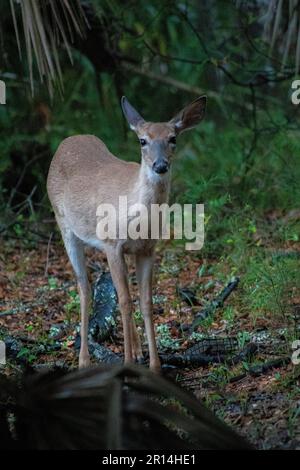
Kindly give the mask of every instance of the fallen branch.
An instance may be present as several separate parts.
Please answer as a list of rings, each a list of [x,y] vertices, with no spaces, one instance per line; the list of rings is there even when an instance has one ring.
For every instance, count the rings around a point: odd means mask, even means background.
[[[275,368],[279,368],[284,366],[290,363],[292,359],[288,356],[269,361],[263,364],[256,365],[252,366],[249,366],[249,370],[246,372],[233,377],[229,380],[230,383],[234,383],[244,379],[245,378],[249,375],[254,376],[252,377],[257,377],[266,373]]]
[[[184,287],[178,287],[177,290],[177,292],[180,298],[184,301],[190,306],[195,306],[199,305],[199,302],[194,291],[192,289]]]
[[[93,286],[93,314],[89,321],[89,332],[93,339],[98,342],[101,342],[113,335],[115,329],[117,317],[117,303],[118,305],[117,295],[111,276],[110,272],[102,272]]]
[[[194,85],[190,85],[186,83],[165,75],[157,74],[149,70],[146,70],[134,65],[130,64],[126,60],[121,60],[121,67],[134,74],[140,75],[164,84],[175,88],[192,94],[196,96],[206,95],[210,98],[214,99],[219,102],[223,100],[232,104],[236,105],[236,99],[230,96],[226,95],[222,95],[216,92],[209,90],[204,90]],[[244,108],[251,111],[253,107],[248,103],[243,103]]]
[[[275,368],[281,367],[290,363],[291,362],[291,358],[289,356],[285,356],[285,357],[272,360],[265,363],[249,367],[249,374],[255,377],[262,375]]]
[[[21,303],[16,307],[6,310],[0,312],[0,317],[3,316],[13,315],[23,313],[28,313],[32,311],[32,308],[41,306],[45,305],[44,301],[39,301],[35,302],[31,302],[27,304],[25,303]]]
[[[237,342],[235,338],[217,338],[216,349],[214,347],[203,350],[201,342],[196,344],[181,354],[159,354],[162,364],[169,366],[181,368],[207,366],[214,363],[230,363],[234,365],[251,357],[257,350],[257,346],[253,343],[249,343],[243,350],[231,357],[228,355],[237,349]],[[213,338],[208,340],[212,342]],[[223,343],[223,349],[222,346],[222,341]]]
[[[239,283],[239,277],[234,277],[215,299],[210,302],[208,306],[207,306],[197,314],[196,313],[195,318],[190,329],[192,331],[202,322],[210,316],[214,314],[217,308],[223,307],[224,302],[238,285]]]

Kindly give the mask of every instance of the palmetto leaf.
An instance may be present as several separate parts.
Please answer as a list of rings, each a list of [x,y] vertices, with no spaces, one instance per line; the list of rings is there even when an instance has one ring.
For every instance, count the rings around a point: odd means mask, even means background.
[[[298,74],[300,70],[300,0],[263,0],[260,2],[256,2],[261,11],[261,21],[264,27],[263,35],[263,39],[270,44],[270,52],[273,52],[276,47],[282,55],[281,68],[282,72],[286,71],[286,67],[288,59],[294,52],[295,73]],[[247,2],[244,0],[236,0],[236,5],[238,9],[250,3],[255,4],[255,2]]]
[[[103,366],[67,373],[61,371],[24,377],[22,388],[6,379],[0,385],[0,410],[14,414],[17,445],[25,448],[46,449],[212,449],[247,449],[250,445],[223,423],[190,394],[174,384],[140,366]],[[4,432],[6,423],[0,419],[0,431]],[[1,407],[1,403],[15,403],[9,407]]]
[[[27,61],[29,72],[32,94],[34,91],[34,58],[38,70],[41,81],[46,81],[51,97],[53,94],[53,89],[54,83],[57,83],[62,91],[63,86],[61,70],[59,59],[59,50],[62,45],[67,51],[71,62],[72,58],[70,43],[74,40],[74,34],[84,36],[86,26],[87,22],[79,0],[10,0],[11,10],[19,52],[22,56],[24,48],[26,51]],[[22,48],[22,45],[20,28],[22,27],[26,46]]]
[[[298,74],[300,70],[300,0],[271,0],[268,9],[265,19],[264,32],[264,38],[270,42],[271,48],[271,52],[275,47],[276,43],[281,42],[282,46],[280,49],[283,51],[282,56],[282,70],[285,69],[288,58],[291,54],[293,48],[295,52],[295,73]]]

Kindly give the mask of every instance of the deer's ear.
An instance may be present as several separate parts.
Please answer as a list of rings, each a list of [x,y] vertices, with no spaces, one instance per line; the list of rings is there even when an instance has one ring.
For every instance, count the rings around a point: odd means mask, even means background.
[[[139,125],[140,124],[144,122],[144,120],[141,116],[133,107],[129,102],[125,96],[124,95],[121,99],[121,104],[124,115],[127,120],[129,124],[131,129],[135,131]]]
[[[205,113],[207,98],[206,96],[201,96],[188,105],[184,108],[172,119],[171,119],[170,123],[175,126],[175,129],[178,134],[182,132],[193,128],[198,125],[203,118]]]

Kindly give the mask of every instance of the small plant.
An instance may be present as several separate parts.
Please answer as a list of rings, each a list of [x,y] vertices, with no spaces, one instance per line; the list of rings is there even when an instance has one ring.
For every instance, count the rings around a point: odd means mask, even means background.
[[[71,322],[72,313],[77,312],[75,313],[79,313],[80,309],[80,299],[79,294],[75,291],[77,290],[73,290],[69,292],[70,300],[65,306],[65,308],[67,315],[67,321],[70,322]]]
[[[32,353],[32,352],[29,348],[25,347],[24,347],[18,352],[17,357],[18,359],[21,358],[25,359],[27,363],[33,363],[36,359],[36,355]]]
[[[168,326],[165,324],[159,324],[161,325],[157,325],[156,329],[157,333],[157,338],[158,344],[161,349],[165,349],[178,350],[180,347],[179,341],[171,337],[171,335]]]
[[[136,323],[140,325],[143,324],[143,318],[142,314],[140,310],[136,310],[134,313],[134,319]]]
[[[200,277],[200,278],[204,276],[206,272],[207,268],[206,264],[202,264],[198,270],[198,277]]]
[[[28,333],[32,333],[34,330],[34,325],[30,324],[27,324],[25,328]]]
[[[241,350],[242,349],[244,348],[246,343],[250,341],[251,338],[249,332],[245,331],[241,331],[237,333],[238,345]]]
[[[105,322],[108,329],[111,325],[111,327],[115,327],[116,326],[116,322],[114,318],[111,316],[106,316],[105,318]]]
[[[228,382],[229,371],[228,367],[224,364],[220,364],[214,368],[210,375],[211,380],[219,385],[225,386]]]
[[[209,394],[208,393],[205,399],[205,403],[207,407],[212,408],[213,405],[218,402],[222,400],[223,397],[219,394],[214,392]]]
[[[224,311],[223,316],[224,320],[225,320],[231,325],[233,324],[234,318],[235,315],[234,310],[232,306],[227,306]]]
[[[24,270],[20,270],[15,274],[14,279],[14,284],[18,286],[19,284],[20,286],[20,282],[24,279],[26,274]]]
[[[202,333],[196,332],[192,332],[190,336],[189,335],[189,340],[191,341],[195,341],[197,342],[205,338],[205,335]]]
[[[48,335],[50,339],[57,337],[60,332],[60,328],[56,325],[51,325],[49,331]]]
[[[56,278],[54,277],[49,277],[48,280],[49,289],[52,290],[54,290],[58,288],[58,282]]]
[[[208,315],[206,318],[205,317],[201,323],[201,325],[204,330],[208,330],[212,325],[214,321],[214,317],[213,314]]]
[[[153,304],[161,304],[165,302],[166,302],[167,298],[165,295],[161,295],[157,294],[155,295],[153,295]]]
[[[210,280],[199,288],[205,292],[209,291],[215,286],[215,282],[214,280]]]
[[[271,311],[275,314],[285,316],[289,314],[289,300],[293,286],[299,285],[300,280],[299,269],[299,260],[283,256],[275,255],[270,258],[266,256],[260,257],[255,255],[249,262],[246,274],[243,279],[243,285],[245,292],[245,296],[244,301],[254,314],[263,314]]]
[[[13,226],[13,229],[16,235],[19,237],[23,238],[24,236],[24,226],[23,221],[24,223],[24,218],[23,214],[19,214],[16,220],[16,222]]]
[[[278,382],[280,381],[282,376],[281,375],[279,372],[276,372],[274,375],[275,380]]]
[[[291,438],[294,437],[297,424],[299,422],[300,414],[300,408],[298,405],[297,407],[293,407],[289,410],[288,421],[288,429],[289,435]]]

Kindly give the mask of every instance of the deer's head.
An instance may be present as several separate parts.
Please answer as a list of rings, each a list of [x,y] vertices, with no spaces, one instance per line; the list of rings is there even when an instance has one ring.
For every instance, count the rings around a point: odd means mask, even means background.
[[[123,95],[121,102],[122,108],[131,129],[135,131],[140,141],[142,156],[143,160],[150,170],[160,175],[164,174],[169,171],[172,156],[175,150],[177,137],[180,133],[193,128],[198,125],[203,118],[205,113],[206,103],[206,96],[201,96],[185,107],[169,121],[156,123],[150,122],[146,122],[138,112],[133,107]]]

